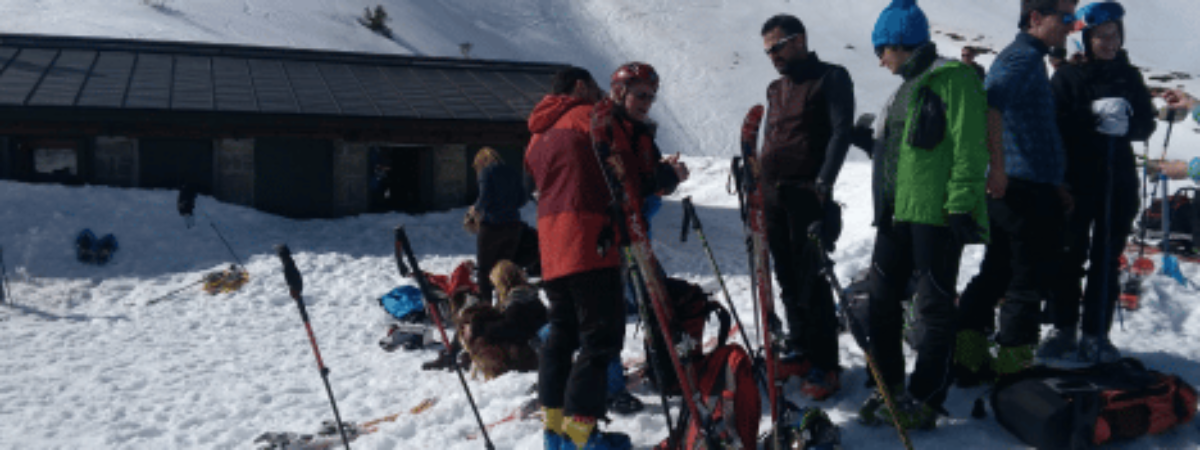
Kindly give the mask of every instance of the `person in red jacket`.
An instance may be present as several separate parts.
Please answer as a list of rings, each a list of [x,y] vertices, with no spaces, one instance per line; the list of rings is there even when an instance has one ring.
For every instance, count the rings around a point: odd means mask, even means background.
[[[546,448],[562,448],[573,441],[564,432],[567,416],[576,434],[583,434],[584,441],[606,441],[612,448],[627,448],[631,446],[628,436],[595,432],[595,420],[605,414],[607,365],[622,350],[624,334],[623,301],[617,252],[597,253],[597,244],[603,231],[611,226],[606,211],[609,200],[602,172],[592,148],[590,128],[593,105],[604,95],[590,74],[582,68],[569,68],[555,75],[553,91],[536,106],[528,122],[532,136],[525,158],[526,171],[534,178],[538,193],[538,225],[542,264],[543,286],[550,303],[549,314],[550,330],[539,360],[538,395],[544,411]]]
[[[612,124],[612,151],[624,162],[622,179],[642,195],[630,200],[640,212],[643,198],[655,194],[669,194],[686,175],[686,167],[676,160],[663,160],[654,143],[654,126],[647,116],[658,91],[658,77],[653,68],[641,62],[622,65],[611,77],[612,96],[593,106],[602,94],[592,77],[584,69],[568,69],[556,76],[554,93],[541,100],[528,121],[533,136],[526,154],[526,170],[532,175],[539,193],[538,224],[543,274],[543,286],[550,303],[550,331],[544,345],[539,366],[539,396],[545,412],[545,436],[547,448],[573,449],[578,448],[616,449],[632,447],[627,435],[597,432],[595,420],[605,414],[607,364],[621,352],[624,335],[624,304],[618,254],[612,245],[600,250],[601,237],[614,235],[607,208],[612,199],[592,145],[591,128],[593,120],[609,120]]]

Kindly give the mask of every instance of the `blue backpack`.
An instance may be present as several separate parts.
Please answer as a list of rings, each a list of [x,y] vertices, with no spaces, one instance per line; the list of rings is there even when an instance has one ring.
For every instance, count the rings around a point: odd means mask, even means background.
[[[426,313],[421,292],[416,286],[399,286],[379,299],[380,304],[387,312],[400,321],[420,323],[425,321]]]

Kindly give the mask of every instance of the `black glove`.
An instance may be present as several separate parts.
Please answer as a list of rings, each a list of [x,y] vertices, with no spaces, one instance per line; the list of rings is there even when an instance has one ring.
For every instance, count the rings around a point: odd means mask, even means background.
[[[982,243],[982,230],[975,220],[970,214],[961,213],[959,214],[949,214],[948,221],[952,234],[953,238],[958,245],[965,245],[978,243]]]
[[[874,148],[874,134],[873,125],[876,118],[874,114],[867,113],[860,116],[856,122],[851,134],[851,143],[855,146],[861,149],[871,156]]]

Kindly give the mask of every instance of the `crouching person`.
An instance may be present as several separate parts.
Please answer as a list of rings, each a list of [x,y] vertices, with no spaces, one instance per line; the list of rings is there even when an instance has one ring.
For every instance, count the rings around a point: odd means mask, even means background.
[[[529,284],[520,268],[508,260],[502,260],[495,265],[489,277],[499,299],[498,305],[494,307],[483,301],[465,307],[460,315],[461,339],[472,360],[473,372],[482,375],[486,381],[510,371],[527,372],[536,370],[538,366],[538,354],[530,342],[547,322],[547,308],[540,302],[537,289]]]

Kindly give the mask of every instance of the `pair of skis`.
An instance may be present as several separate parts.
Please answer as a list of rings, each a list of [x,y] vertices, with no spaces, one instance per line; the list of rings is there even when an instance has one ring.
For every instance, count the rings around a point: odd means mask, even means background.
[[[255,439],[254,443],[258,445],[257,450],[323,450],[335,448],[342,444],[338,427],[331,421],[326,421],[321,424],[320,430],[313,434],[307,434],[291,432],[270,432],[264,433]],[[381,424],[394,422],[402,416],[407,415],[418,415],[432,408],[438,401],[438,397],[431,397],[423,400],[415,406],[407,410],[360,423],[344,423],[342,428],[346,430],[348,439],[352,441],[362,436],[377,432]]]
[[[754,105],[746,115],[741,132],[741,157],[734,159],[732,169],[736,184],[752,275],[751,280],[762,322],[766,330],[761,330],[764,356],[772,410],[772,417],[775,429],[771,437],[773,448],[782,447],[779,430],[785,407],[782,391],[782,383],[777,374],[777,350],[775,346],[783,335],[781,324],[774,311],[769,249],[767,245],[764,198],[757,152],[758,134],[765,111],[763,105]],[[851,334],[862,349],[870,372],[889,409],[896,411],[893,398],[876,367],[866,331],[858,320],[841,320],[848,323]],[[810,245],[815,245],[821,258],[820,275],[826,278],[839,300],[839,310],[846,315],[850,309],[847,298],[833,270],[833,265],[818,234],[810,234]],[[905,448],[911,450],[913,446],[906,430],[894,413],[893,423]]]
[[[614,106],[610,100],[605,100],[596,105],[592,118],[591,129],[593,149],[610,195],[609,213],[615,229],[615,236],[603,234],[597,248],[602,253],[612,250],[613,239],[620,246],[619,250],[632,277],[642,319],[650,326],[649,311],[653,311],[668,357],[677,376],[684,406],[684,415],[694,428],[702,433],[708,448],[752,448],[754,443],[742,443],[731,425],[713,420],[712,410],[706,403],[706,399],[696,388],[696,375],[692,362],[682,358],[701,344],[685,336],[681,342],[676,342],[671,332],[672,315],[670,298],[647,234],[647,226],[635,200],[641,195],[624,176],[641,176],[629,172],[623,158],[627,156],[613,151],[614,127]],[[682,445],[685,430],[684,426],[674,427],[664,402],[670,436],[668,440],[673,448]]]

